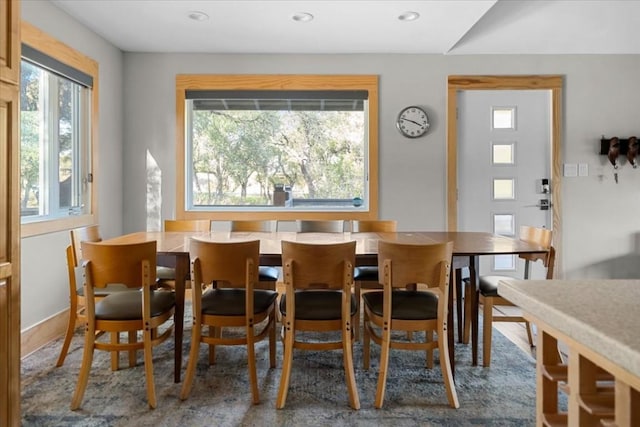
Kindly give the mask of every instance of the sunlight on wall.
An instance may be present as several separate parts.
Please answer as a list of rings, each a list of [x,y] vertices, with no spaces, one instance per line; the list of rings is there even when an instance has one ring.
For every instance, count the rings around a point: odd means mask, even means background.
[[[147,231],[161,231],[161,206],[162,202],[161,195],[161,171],[156,161],[149,151],[147,149],[146,162],[147,181],[146,190],[146,227]]]

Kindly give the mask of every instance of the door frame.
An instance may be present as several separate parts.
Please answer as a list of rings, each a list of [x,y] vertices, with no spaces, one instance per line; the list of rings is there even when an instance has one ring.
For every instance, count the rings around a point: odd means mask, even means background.
[[[457,231],[458,225],[458,125],[458,114],[457,95],[459,91],[470,90],[549,90],[551,94],[551,113],[550,132],[551,146],[549,163],[551,172],[552,228],[554,234],[553,243],[556,253],[556,270],[561,271],[562,250],[561,195],[561,172],[562,158],[561,118],[563,77],[558,75],[453,75],[448,77],[447,102],[447,216],[448,222],[447,226],[449,231]]]

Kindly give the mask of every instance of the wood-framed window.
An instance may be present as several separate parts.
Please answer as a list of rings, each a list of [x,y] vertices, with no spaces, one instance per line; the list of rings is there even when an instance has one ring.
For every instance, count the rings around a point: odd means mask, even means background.
[[[378,217],[378,77],[371,75],[178,75],[176,79],[177,177],[176,214],[177,218],[205,218],[223,220],[243,218],[292,219],[364,219]]]
[[[21,176],[20,185],[21,229],[23,237],[63,230],[96,223],[97,199],[93,167],[98,135],[98,63],[28,23],[22,21],[21,108]]]

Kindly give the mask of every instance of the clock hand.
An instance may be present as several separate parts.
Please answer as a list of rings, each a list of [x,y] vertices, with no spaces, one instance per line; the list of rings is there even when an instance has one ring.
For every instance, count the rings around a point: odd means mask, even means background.
[[[417,122],[416,121],[404,118],[400,118],[405,121],[411,122],[419,126],[422,126],[422,124]]]

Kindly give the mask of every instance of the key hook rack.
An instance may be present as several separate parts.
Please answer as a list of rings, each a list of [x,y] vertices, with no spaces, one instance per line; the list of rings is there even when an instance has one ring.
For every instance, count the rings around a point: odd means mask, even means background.
[[[607,155],[610,162],[616,170],[618,167],[618,157],[621,155],[625,156],[630,164],[635,168],[637,167],[637,163],[636,159],[640,146],[637,136],[633,136],[626,138],[620,138],[616,137],[606,138],[602,135],[599,155]]]

